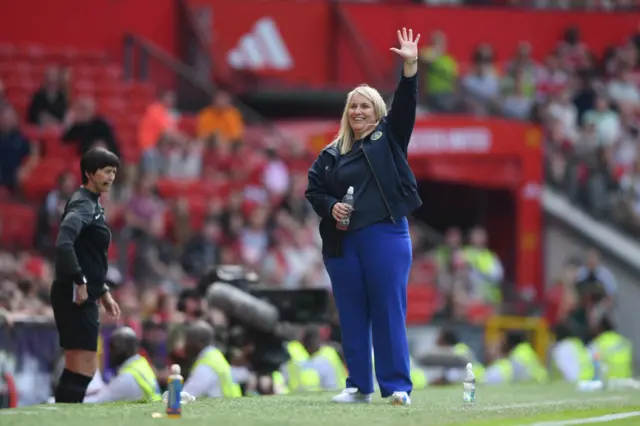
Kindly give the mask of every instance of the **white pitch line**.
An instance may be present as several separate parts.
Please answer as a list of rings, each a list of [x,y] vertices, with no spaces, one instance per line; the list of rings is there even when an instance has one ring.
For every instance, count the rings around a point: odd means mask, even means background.
[[[609,397],[574,399],[550,401],[545,401],[522,403],[483,406],[481,402],[472,407],[465,406],[457,407],[457,410],[463,410],[465,411],[470,409],[480,411],[499,411],[520,408],[526,408],[547,406],[568,405],[574,404],[577,405],[581,405],[596,402],[619,401],[628,399],[628,397],[622,396],[613,396]]]
[[[623,419],[640,416],[640,411],[635,411],[633,412],[621,413],[605,415],[597,417],[593,417],[580,419],[566,420],[557,421],[541,422],[536,423],[522,426],[566,426],[579,425],[610,422]]]
[[[51,411],[58,410],[58,407],[52,406],[42,405],[44,406],[26,407],[21,407],[13,409],[0,410],[0,415],[28,415],[39,414],[38,410],[47,410]]]

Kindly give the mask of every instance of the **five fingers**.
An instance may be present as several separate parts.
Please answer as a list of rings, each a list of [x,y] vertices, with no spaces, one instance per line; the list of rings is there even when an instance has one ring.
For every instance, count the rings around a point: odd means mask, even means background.
[[[413,42],[417,44],[420,38],[420,34],[418,34],[414,40],[413,36],[413,32],[412,29],[407,30],[404,26],[402,30],[398,30],[397,33],[398,39],[400,44],[402,44],[406,42]]]

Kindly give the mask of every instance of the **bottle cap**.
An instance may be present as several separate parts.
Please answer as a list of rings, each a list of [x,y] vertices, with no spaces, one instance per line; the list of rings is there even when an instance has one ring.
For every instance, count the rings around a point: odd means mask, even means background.
[[[181,373],[181,369],[179,365],[177,364],[173,364],[170,369],[170,373],[173,375],[178,375]]]
[[[471,370],[472,368],[472,363],[468,363],[467,362],[466,367],[467,370]]]
[[[347,191],[347,194],[352,195],[353,195],[354,191],[354,187],[352,186],[350,186]]]

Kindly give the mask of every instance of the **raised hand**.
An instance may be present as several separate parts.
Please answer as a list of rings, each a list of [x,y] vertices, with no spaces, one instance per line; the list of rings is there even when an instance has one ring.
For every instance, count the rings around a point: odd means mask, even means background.
[[[418,55],[418,43],[420,38],[420,34],[418,34],[414,41],[412,29],[407,30],[406,28],[403,28],[402,31],[398,30],[397,33],[400,48],[391,48],[390,50],[402,57],[406,61],[412,61],[417,59]]]

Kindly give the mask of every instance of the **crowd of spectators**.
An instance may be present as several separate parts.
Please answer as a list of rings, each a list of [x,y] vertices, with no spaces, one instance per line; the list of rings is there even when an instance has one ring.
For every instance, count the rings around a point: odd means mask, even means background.
[[[631,34],[625,44],[610,47],[606,52],[592,52],[583,41],[578,28],[568,28],[555,50],[543,53],[547,56],[542,62],[533,60],[532,47],[526,40],[521,42],[513,58],[504,62],[497,61],[489,44],[481,44],[476,51],[467,70],[462,64],[468,58],[455,58],[447,51],[446,34],[434,32],[429,43],[420,54],[425,66],[426,82],[423,100],[425,107],[434,112],[505,116],[512,119],[533,120],[541,124],[545,132],[545,179],[549,186],[565,194],[570,200],[600,219],[607,220],[634,232],[640,231],[640,192],[637,180],[640,170],[638,119],[640,96],[638,75],[639,65],[640,36]]]
[[[423,4],[435,6],[490,6],[533,9],[577,10],[606,11],[628,11],[637,10],[637,4],[632,0],[358,0],[365,2],[374,2],[383,1],[395,3],[406,3]]]
[[[4,130],[0,132],[2,187],[6,197],[26,201],[22,190],[24,180],[43,157],[36,141],[29,139],[34,129],[58,132],[60,139],[78,155],[95,146],[102,146],[119,153],[132,151],[125,143],[136,143],[137,161],[130,161],[131,155],[125,155],[125,163],[111,192],[101,197],[113,234],[108,280],[118,286],[116,293],[122,305],[124,317],[133,325],[150,318],[175,321],[184,315],[173,306],[180,295],[188,292],[208,269],[217,264],[243,264],[257,272],[265,284],[285,288],[330,288],[322,262],[316,216],[304,198],[307,170],[314,157],[299,144],[286,141],[276,149],[265,138],[259,147],[245,141],[245,127],[241,114],[232,106],[230,95],[222,91],[215,94],[210,105],[194,117],[181,117],[174,107],[175,95],[170,91],[163,92],[142,112],[134,139],[120,138],[108,115],[103,114],[92,96],[71,90],[70,72],[51,66],[44,74],[42,85],[33,94],[24,111],[17,111],[9,97],[0,96]],[[48,292],[52,277],[55,235],[66,201],[80,183],[76,169],[50,177],[56,184],[39,202],[33,249],[21,251],[6,247],[0,253],[0,308],[7,322],[35,316],[49,317]],[[421,225],[417,222],[412,228],[417,261],[415,271],[431,268],[433,261],[424,254],[431,245],[423,236]],[[413,272],[412,282],[422,283],[429,276]],[[179,185],[190,181],[189,189]],[[187,120],[192,126],[181,125]]]
[[[243,139],[244,125],[242,117],[226,92],[218,91],[210,105],[191,120],[196,124],[192,133],[179,129],[180,114],[174,109],[175,95],[166,90],[146,110],[139,120],[137,140],[139,154],[139,162],[126,161],[113,190],[100,199],[114,232],[109,280],[120,286],[125,314],[161,297],[173,297],[196,282],[207,269],[217,264],[244,264],[258,272],[266,284],[290,288],[328,286],[318,247],[317,220],[304,199],[306,171],[310,162],[309,153],[292,143],[290,147],[279,146],[280,152],[266,143],[258,149],[247,146]],[[0,186],[9,197],[20,199],[22,179],[40,159],[38,144],[28,138],[25,128],[56,129],[64,142],[75,145],[79,155],[94,146],[103,146],[120,154],[121,148],[117,135],[108,118],[98,113],[95,100],[87,95],[73,96],[64,89],[65,73],[54,66],[46,71],[42,85],[33,95],[26,111],[16,111],[0,84]],[[40,203],[33,251],[0,251],[0,305],[5,313],[11,310],[13,319],[26,315],[50,315],[47,306],[55,232],[67,199],[80,183],[75,169],[59,174],[55,186]],[[168,187],[173,180],[195,182],[189,194],[163,194],[161,186]],[[193,217],[193,203],[199,203],[200,217]]]
[[[588,331],[594,329],[601,316],[612,314],[615,304],[618,289],[615,277],[609,269],[602,263],[600,253],[594,249],[589,249],[583,258],[569,258],[556,278],[551,284],[546,295],[546,307],[544,316],[549,325],[566,324],[582,334],[582,337],[588,337]]]
[[[175,108],[175,93],[166,90],[144,109],[136,125],[135,138],[122,138],[94,97],[73,90],[73,69],[51,67],[24,110],[14,107],[0,80],[0,187],[13,198],[21,197],[21,183],[41,157],[39,145],[29,139],[27,128],[56,128],[64,141],[80,155],[92,146],[103,146],[120,154],[135,151],[137,156],[125,155],[125,163],[112,192],[101,199],[114,232],[110,279],[119,286],[125,312],[166,315],[164,306],[184,289],[192,286],[208,267],[217,264],[242,263],[255,270],[266,284],[288,288],[313,287],[329,288],[320,253],[317,220],[303,196],[307,169],[314,156],[293,140],[280,139],[276,145],[265,136],[258,145],[248,142],[243,117],[223,90],[195,117],[183,117]],[[533,59],[533,46],[522,40],[513,58],[497,62],[490,44],[480,44],[468,67],[462,66],[467,58],[456,58],[447,52],[446,34],[436,31],[419,55],[426,71],[422,105],[434,112],[505,116],[514,119],[539,121],[545,130],[546,182],[593,214],[637,231],[640,226],[640,199],[637,114],[640,109],[638,75],[640,36],[631,37],[626,45],[614,46],[601,58],[588,49],[576,28],[570,28],[541,64]],[[493,309],[499,305],[503,275],[501,262],[494,253],[494,270],[481,270],[472,256],[486,249],[487,235],[482,228],[471,229],[464,249],[460,229],[448,230],[443,245],[430,254],[420,224],[412,228],[416,256],[411,283],[435,282],[441,295],[438,310],[445,317],[464,318],[477,306]],[[15,314],[49,315],[46,302],[51,275],[51,256],[56,227],[66,200],[79,183],[75,170],[49,177],[57,183],[40,203],[33,252],[0,252],[0,307]],[[202,182],[186,190],[171,185],[174,180]]]

